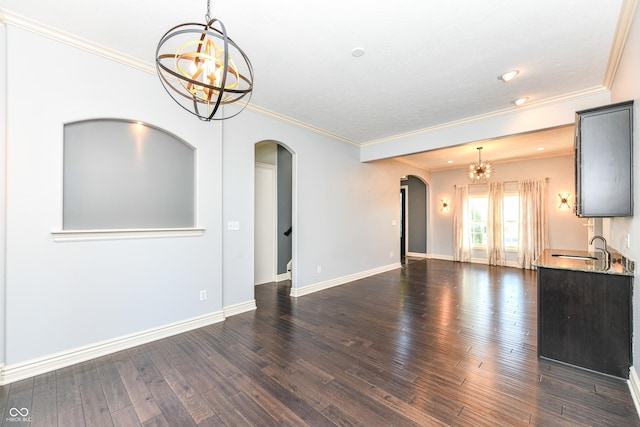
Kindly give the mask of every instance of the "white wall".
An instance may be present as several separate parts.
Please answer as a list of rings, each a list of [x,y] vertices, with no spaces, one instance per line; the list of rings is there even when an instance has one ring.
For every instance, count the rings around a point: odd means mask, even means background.
[[[6,234],[5,232],[6,206],[6,108],[5,95],[0,95],[0,368],[5,362],[5,310],[6,304],[5,297],[6,259],[5,248]],[[0,94],[6,94],[6,31],[4,26],[0,25]]]
[[[6,214],[6,281],[0,282],[5,324],[6,336],[0,340],[6,355],[3,359],[9,369],[95,345],[216,313],[232,313],[250,308],[254,300],[254,186],[255,142],[275,139],[294,152],[294,286],[300,288],[380,269],[396,267],[399,261],[399,184],[402,174],[424,175],[422,171],[391,160],[364,164],[359,161],[359,148],[247,110],[229,121],[204,123],[182,110],[167,95],[155,75],[7,24],[6,52],[0,65],[7,65],[7,91],[1,91],[8,110],[0,123],[7,123],[6,139],[0,139],[7,148],[6,173],[8,190],[1,211]],[[202,237],[143,239],[54,243],[51,232],[62,228],[62,167],[63,125],[68,122],[99,117],[139,120],[164,129],[192,144],[197,149],[197,226],[206,229]],[[23,67],[33,59],[23,46],[38,46],[42,64],[55,64],[65,57],[60,67],[48,67],[45,83],[39,67]],[[240,222],[240,231],[226,230],[228,221]],[[199,290],[207,289],[208,300],[199,302]]]
[[[606,237],[611,245],[627,256],[636,261],[636,267],[640,259],[640,150],[639,146],[640,138],[640,80],[638,76],[640,72],[640,8],[637,8],[633,20],[629,35],[617,73],[611,91],[612,102],[620,102],[628,100],[634,100],[634,121],[633,125],[634,133],[634,216],[626,218],[615,218],[608,220],[610,224],[605,224],[605,230],[609,230]],[[640,331],[640,293],[636,290],[634,294],[633,307],[634,329],[633,356],[633,364],[636,368],[640,367],[640,341],[638,331]],[[624,240],[627,234],[631,236],[629,249],[625,247]]]
[[[6,296],[5,307],[6,329],[6,363],[10,365],[188,319],[221,311],[222,278],[221,248],[221,136],[219,127],[202,122],[177,109],[160,85],[157,77],[18,28],[7,25],[7,107]],[[63,125],[68,122],[97,117],[121,118],[139,120],[162,128],[182,138],[197,149],[197,225],[206,229],[202,237],[148,239],[54,243],[51,232],[62,228],[62,163]],[[38,46],[38,63],[47,66],[24,66],[34,62],[32,51],[24,46]],[[199,292],[203,288],[214,297],[200,303]]]
[[[520,179],[549,177],[547,185],[549,232],[550,247],[556,249],[566,249],[587,250],[587,229],[584,225],[588,220],[576,217],[570,210],[562,210],[558,209],[560,202],[557,194],[561,192],[571,192],[571,203],[574,199],[574,169],[573,156],[561,156],[530,160],[524,160],[512,162],[495,163],[495,172],[492,177],[492,181],[516,181]],[[453,205],[448,213],[440,212],[440,199],[446,198],[452,201],[454,197],[454,185],[463,185],[468,184],[466,169],[450,169],[441,171],[432,172],[431,177],[433,197],[432,256],[437,258],[452,259],[453,255]]]
[[[419,175],[425,172],[393,161],[360,164],[358,148],[303,129],[267,118],[247,110],[239,116],[225,123],[224,133],[225,169],[225,184],[224,199],[225,219],[238,218],[247,224],[253,212],[253,156],[255,143],[267,139],[281,143],[293,153],[293,212],[293,287],[300,288],[393,264],[399,262],[398,246],[399,192],[400,177],[409,171]],[[237,240],[224,242],[225,307],[253,297],[252,290],[240,284],[247,283],[245,262],[252,259],[253,240],[252,231],[245,234],[235,232]],[[244,180],[243,176],[249,176],[252,180]],[[233,190],[226,185],[234,183]]]

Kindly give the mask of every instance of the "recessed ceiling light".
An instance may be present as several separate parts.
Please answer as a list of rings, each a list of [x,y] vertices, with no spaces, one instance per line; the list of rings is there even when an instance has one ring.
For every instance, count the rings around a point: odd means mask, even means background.
[[[498,79],[504,81],[502,82],[507,82],[511,80],[516,77],[519,73],[519,70],[512,70],[510,71],[505,73],[499,76],[498,75]]]
[[[545,148],[544,147],[540,147],[535,150],[539,151],[544,151]]]
[[[357,47],[353,49],[351,53],[353,57],[360,57],[364,55],[365,51],[364,49],[360,47]]]
[[[513,101],[513,104],[517,106],[520,106],[527,102],[530,99],[527,97],[521,97],[523,98],[519,98]]]
[[[447,163],[449,164],[453,163],[453,160],[448,160]]]

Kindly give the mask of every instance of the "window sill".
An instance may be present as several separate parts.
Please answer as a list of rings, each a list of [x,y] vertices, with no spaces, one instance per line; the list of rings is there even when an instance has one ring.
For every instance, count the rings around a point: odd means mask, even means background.
[[[204,234],[205,229],[201,228],[163,228],[161,229],[138,229],[104,230],[66,230],[52,231],[53,240],[60,243],[65,242],[92,241],[115,240],[178,237],[198,237]]]

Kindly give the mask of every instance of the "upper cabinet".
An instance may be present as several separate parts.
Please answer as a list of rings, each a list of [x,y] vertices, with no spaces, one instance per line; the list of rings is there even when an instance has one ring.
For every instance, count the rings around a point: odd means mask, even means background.
[[[615,104],[576,112],[576,136],[575,143],[576,201],[575,206],[576,214],[581,217],[616,217],[633,215],[633,157],[632,153],[633,143],[633,101]]]

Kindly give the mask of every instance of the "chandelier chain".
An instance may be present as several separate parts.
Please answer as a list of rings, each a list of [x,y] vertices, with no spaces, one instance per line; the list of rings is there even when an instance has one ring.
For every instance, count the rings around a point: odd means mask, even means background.
[[[210,12],[210,0],[207,0],[207,12],[205,16],[207,23],[211,21]]]

